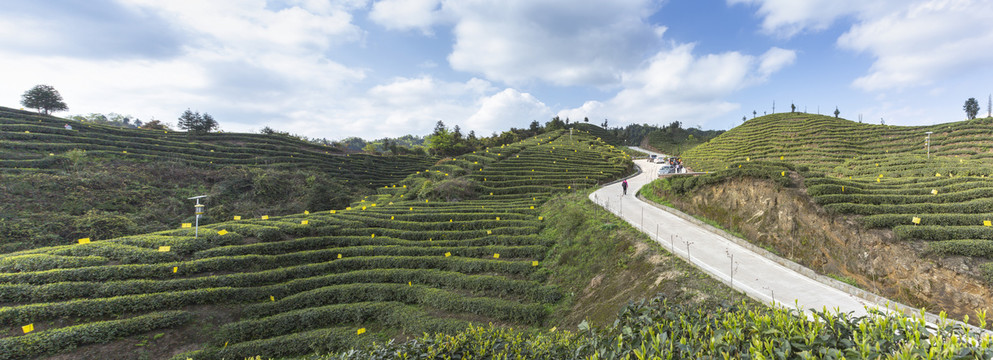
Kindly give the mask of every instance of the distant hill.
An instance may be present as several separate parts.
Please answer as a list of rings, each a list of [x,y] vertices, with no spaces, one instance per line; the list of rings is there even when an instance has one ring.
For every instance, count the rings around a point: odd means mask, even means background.
[[[191,196],[210,195],[206,202],[212,218],[201,219],[207,223],[234,215],[281,214],[342,208],[355,198],[384,185],[396,182],[435,163],[438,158],[422,156],[377,156],[362,154],[343,154],[335,148],[308,143],[289,136],[237,133],[213,133],[191,136],[185,132],[131,129],[73,121],[35,113],[0,107],[0,214],[0,252],[56,244],[82,237],[104,238],[163,230],[190,220],[193,216]]]

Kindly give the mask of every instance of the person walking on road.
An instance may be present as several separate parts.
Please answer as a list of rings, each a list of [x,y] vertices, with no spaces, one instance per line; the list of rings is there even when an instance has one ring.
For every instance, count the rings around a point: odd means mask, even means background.
[[[625,196],[628,188],[628,183],[626,179],[622,182],[623,195],[624,194]]]

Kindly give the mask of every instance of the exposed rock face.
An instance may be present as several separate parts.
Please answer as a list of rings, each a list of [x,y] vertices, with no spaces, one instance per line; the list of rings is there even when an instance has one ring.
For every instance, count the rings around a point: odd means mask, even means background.
[[[699,188],[691,195],[671,199],[675,206],[686,212],[711,219],[743,236],[749,241],[823,274],[837,276],[864,289],[911,306],[922,307],[933,313],[945,311],[953,318],[961,319],[965,314],[975,319],[975,311],[984,309],[993,313],[993,291],[978,277],[976,260],[960,256],[939,258],[922,256],[924,245],[921,241],[898,241],[890,230],[867,230],[860,225],[856,217],[828,214],[807,195],[804,188],[784,188],[767,181],[748,179],[738,179],[718,184]]]

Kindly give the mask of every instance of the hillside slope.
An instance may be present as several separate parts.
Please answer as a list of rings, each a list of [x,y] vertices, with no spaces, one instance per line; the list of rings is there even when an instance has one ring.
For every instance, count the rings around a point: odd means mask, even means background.
[[[191,136],[184,132],[127,129],[79,122],[0,107],[0,252],[61,244],[83,237],[105,238],[164,230],[192,220],[192,205],[186,198],[198,195],[211,195],[205,200],[212,216],[201,220],[207,223],[237,215],[283,214],[342,208],[358,194],[369,194],[377,187],[396,182],[417,170],[432,165],[438,159],[424,156],[401,156],[391,157],[338,153],[335,148],[311,144],[294,138],[276,135],[220,133]],[[72,124],[73,130],[63,128],[64,124]]]
[[[570,137],[559,131],[510,145],[466,155],[425,168],[342,209],[285,216],[253,217],[201,226],[199,239],[188,228],[43,248],[0,255],[0,325],[11,330],[0,335],[0,358],[20,359],[65,352],[82,345],[105,342],[158,329],[209,327],[198,331],[210,335],[206,341],[175,336],[173,350],[200,350],[184,355],[199,359],[297,355],[345,349],[369,341],[420,333],[461,329],[470,324],[538,325],[549,315],[549,307],[563,296],[557,289],[542,284],[549,273],[541,264],[552,243],[535,235],[543,225],[536,208],[554,194],[596,185],[630,171],[630,160],[621,152],[583,133]],[[35,329],[25,335],[20,329],[28,324]]]
[[[800,188],[799,197],[810,196],[816,209],[808,210],[813,214],[848,216],[833,223],[859,226],[863,231],[846,231],[861,237],[833,239],[842,244],[878,244],[880,238],[900,242],[887,249],[854,248],[857,255],[811,251],[799,252],[796,260],[817,269],[826,265],[825,259],[846,257],[849,264],[836,275],[861,279],[860,286],[889,294],[897,294],[916,305],[927,306],[934,312],[943,311],[966,314],[981,310],[982,304],[967,299],[984,294],[993,284],[993,174],[993,118],[916,127],[869,125],[824,116],[801,114],[776,114],[752,120],[686,153],[683,160],[693,169],[713,172],[699,177],[676,177],[658,188],[675,203],[698,209],[697,215],[707,216],[732,229],[742,229],[759,237],[755,241],[761,242],[776,228],[797,230],[793,219],[780,217],[784,224],[765,224],[770,229],[757,229],[753,226],[763,220],[764,209],[777,209],[776,196],[764,196],[766,204],[743,204],[751,188],[769,187],[769,181],[776,186]],[[965,295],[955,293],[969,289],[950,289],[945,285],[967,283],[950,277],[886,282],[877,280],[888,275],[881,272],[894,263],[906,269],[915,267],[936,273],[949,272],[981,281],[988,288]],[[834,245],[812,242],[811,238],[795,234],[782,244],[827,249]],[[929,158],[925,144],[926,132],[932,132]],[[908,257],[897,259],[888,254],[894,249]],[[787,254],[795,253],[792,247],[778,249]],[[730,191],[735,195],[720,195]]]

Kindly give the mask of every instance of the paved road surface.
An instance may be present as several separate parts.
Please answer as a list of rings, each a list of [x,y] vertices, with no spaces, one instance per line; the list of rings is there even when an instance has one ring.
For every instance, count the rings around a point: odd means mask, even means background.
[[[621,183],[608,185],[590,195],[591,199],[649,235],[667,249],[718,279],[726,283],[732,283],[733,287],[755,299],[768,303],[775,303],[792,308],[798,304],[801,308],[821,310],[825,307],[862,315],[866,314],[864,306],[872,303],[813,279],[755,253],[713,232],[666,211],[659,209],[636,198],[634,193],[653,179],[658,165],[637,159],[636,164],[642,168],[643,174],[628,179],[629,184],[628,195],[622,195]],[[735,269],[732,281],[732,265]],[[878,304],[881,309],[886,304]]]

